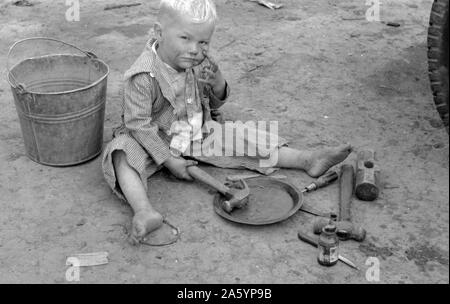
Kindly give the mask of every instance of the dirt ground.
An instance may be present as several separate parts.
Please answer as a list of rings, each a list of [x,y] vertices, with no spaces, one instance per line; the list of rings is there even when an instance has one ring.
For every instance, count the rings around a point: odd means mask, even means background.
[[[356,149],[371,148],[377,150],[384,186],[380,198],[374,202],[352,201],[352,220],[366,228],[368,235],[364,243],[341,242],[341,253],[355,262],[361,270],[356,271],[341,263],[326,269],[316,262],[316,249],[297,240],[297,229],[310,226],[314,216],[299,212],[284,222],[270,226],[249,227],[228,222],[215,214],[212,205],[213,194],[202,185],[174,180],[162,172],[149,181],[150,196],[157,209],[181,230],[181,240],[168,247],[129,246],[122,226],[128,227],[133,212],[112,194],[102,176],[100,157],[82,165],[60,168],[37,164],[27,157],[9,84],[5,80],[0,82],[0,249],[0,283],[66,283],[66,258],[72,254],[105,251],[109,252],[109,264],[81,269],[79,283],[368,283],[366,276],[368,257],[378,257],[380,264],[380,283],[449,283],[449,138],[434,108],[428,80],[426,57],[426,37],[431,0],[381,1],[380,22],[367,22],[364,17],[367,8],[364,0],[331,1],[283,0],[284,8],[273,11],[249,1],[216,0],[221,20],[212,45],[232,90],[230,101],[223,108],[226,118],[234,120],[278,120],[280,134],[289,140],[293,147],[314,149],[350,141]],[[111,139],[112,128],[120,121],[120,93],[122,75],[143,49],[149,29],[155,20],[158,0],[146,1],[141,6],[104,11],[104,6],[121,1],[81,1],[80,22],[67,22],[65,1],[31,1],[33,6],[17,7],[10,1],[0,1],[0,65],[5,69],[7,49],[17,40],[33,36],[46,36],[58,38],[94,52],[109,65],[104,144]],[[336,184],[306,195],[305,202],[324,210],[338,211],[338,188]],[[280,170],[299,188],[313,180],[302,171]],[[241,171],[203,168],[223,181],[228,174]],[[357,156],[353,154],[344,162],[353,164]],[[399,27],[386,26],[387,21],[400,23]]]

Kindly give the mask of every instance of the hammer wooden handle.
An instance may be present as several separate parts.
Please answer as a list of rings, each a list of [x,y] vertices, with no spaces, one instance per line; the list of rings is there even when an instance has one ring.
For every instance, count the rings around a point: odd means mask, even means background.
[[[284,175],[270,175],[254,174],[250,174],[248,175],[231,175],[226,177],[227,182],[228,181],[235,182],[240,180],[244,180],[253,178],[262,177],[266,177],[280,179],[285,179],[288,177]]]
[[[299,230],[298,233],[298,238],[303,241],[315,247],[318,247],[318,237],[315,237],[311,236],[307,233],[301,230]]]
[[[230,190],[229,188],[224,185],[224,184],[213,177],[201,169],[196,166],[190,166],[186,168],[188,172],[194,179],[202,182],[217,190],[217,191],[225,196],[229,196]]]
[[[339,209],[340,221],[351,221],[350,205],[353,192],[354,176],[354,171],[353,166],[348,164],[344,164],[341,168],[340,185],[339,190]]]

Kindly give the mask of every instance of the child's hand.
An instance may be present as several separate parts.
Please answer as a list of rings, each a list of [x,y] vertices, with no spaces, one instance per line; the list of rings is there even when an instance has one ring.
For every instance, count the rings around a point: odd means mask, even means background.
[[[179,157],[181,158],[174,157],[172,156],[163,163],[164,166],[170,170],[173,175],[180,179],[189,180],[187,181],[192,181],[193,179],[189,174],[186,169],[186,167],[191,166],[197,165],[199,163],[198,162],[191,160],[184,160],[186,159]]]
[[[215,95],[221,99],[223,99],[225,92],[226,83],[224,78],[215,60],[210,56],[206,50],[203,50],[203,54],[211,65],[203,67],[201,74],[201,78],[197,81],[210,85]]]

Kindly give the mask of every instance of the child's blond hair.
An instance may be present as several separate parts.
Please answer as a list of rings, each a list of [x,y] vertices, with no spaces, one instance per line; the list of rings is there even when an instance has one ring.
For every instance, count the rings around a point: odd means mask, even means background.
[[[163,18],[162,16],[167,15],[165,14],[175,13],[182,16],[187,16],[193,22],[198,23],[211,22],[215,23],[217,19],[216,7],[212,0],[161,0],[160,5],[159,19]]]

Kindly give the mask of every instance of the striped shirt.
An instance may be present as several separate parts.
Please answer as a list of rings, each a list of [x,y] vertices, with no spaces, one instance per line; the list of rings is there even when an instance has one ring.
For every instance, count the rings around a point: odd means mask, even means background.
[[[173,80],[167,67],[152,49],[155,39],[149,39],[143,52],[131,67],[125,74],[124,79],[122,124],[115,130],[115,134],[129,133],[146,151],[150,155],[157,165],[161,165],[172,155],[170,146],[173,136],[171,129],[175,121],[190,121],[201,106],[203,122],[211,119],[210,109],[217,109],[225,103],[229,93],[229,88],[227,84],[225,99],[221,100],[209,89],[197,81],[199,73],[203,66],[207,64],[206,60],[199,66],[186,70],[184,103],[177,102],[177,91],[176,84]]]

